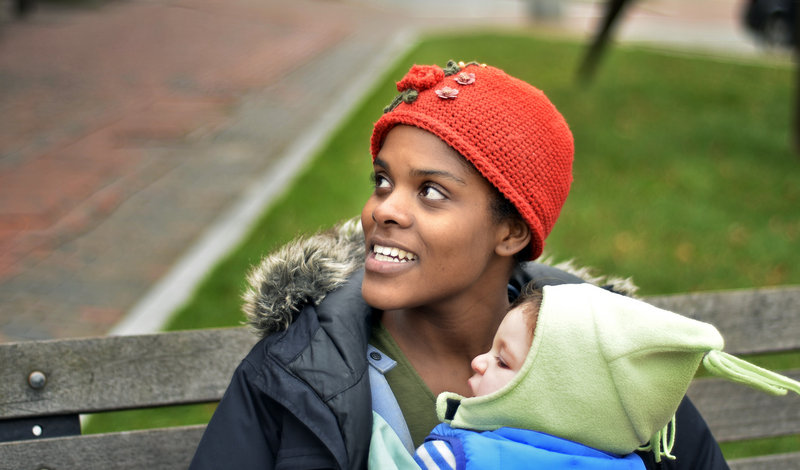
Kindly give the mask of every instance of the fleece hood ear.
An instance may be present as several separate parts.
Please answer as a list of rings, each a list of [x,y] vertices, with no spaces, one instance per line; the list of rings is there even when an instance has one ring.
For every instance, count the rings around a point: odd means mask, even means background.
[[[544,286],[543,299],[531,347],[521,370],[506,386],[489,395],[469,398],[446,392],[437,397],[437,410],[440,418],[454,427],[482,430],[493,430],[504,426],[531,429],[562,437],[608,452],[627,455],[652,439],[670,422],[700,363],[706,358],[712,373],[775,393],[786,393],[787,388],[800,393],[800,384],[782,376],[764,370],[722,352],[723,339],[715,327],[588,284]]]

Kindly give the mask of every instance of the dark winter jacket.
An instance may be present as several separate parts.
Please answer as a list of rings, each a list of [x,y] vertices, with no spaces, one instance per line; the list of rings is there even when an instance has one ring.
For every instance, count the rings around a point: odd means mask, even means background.
[[[366,469],[372,425],[371,397],[367,369],[366,351],[373,311],[361,298],[361,282],[363,275],[363,236],[357,221],[351,221],[332,231],[292,243],[265,259],[249,276],[251,287],[245,296],[245,309],[250,324],[262,338],[235,371],[230,384],[204,434],[191,465],[190,469],[267,469],[276,468],[309,469],[321,468]],[[673,453],[678,456],[677,467],[668,462],[661,468],[727,468],[716,443],[696,410],[685,400],[676,417],[681,429]],[[538,263],[529,263],[511,279],[516,288],[529,279],[545,284],[581,282],[588,276],[563,265],[556,268]],[[630,284],[614,280],[614,286],[629,289]],[[604,283],[604,279],[588,279],[595,283]],[[648,468],[657,468],[654,463],[646,461]]]

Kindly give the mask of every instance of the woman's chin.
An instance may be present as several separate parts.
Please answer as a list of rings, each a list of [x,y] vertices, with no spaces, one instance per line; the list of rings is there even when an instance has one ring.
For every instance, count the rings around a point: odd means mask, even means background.
[[[410,307],[412,303],[410,299],[416,299],[415,293],[402,288],[403,283],[380,276],[371,276],[369,272],[365,272],[364,278],[362,282],[362,296],[365,302],[370,306],[381,311],[396,310]]]
[[[365,302],[371,307],[383,311],[395,309],[397,303],[391,289],[383,288],[369,281],[366,275],[362,285],[362,296]]]

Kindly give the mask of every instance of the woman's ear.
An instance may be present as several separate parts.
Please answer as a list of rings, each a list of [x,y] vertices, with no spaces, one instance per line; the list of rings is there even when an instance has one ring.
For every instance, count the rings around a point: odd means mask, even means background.
[[[531,242],[531,234],[530,229],[526,223],[520,218],[516,217],[509,217],[500,224],[500,239],[496,247],[496,254],[503,256],[512,256],[524,249]]]

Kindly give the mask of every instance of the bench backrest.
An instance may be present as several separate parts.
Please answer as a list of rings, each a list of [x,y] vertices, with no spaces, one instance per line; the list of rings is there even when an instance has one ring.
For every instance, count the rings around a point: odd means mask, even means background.
[[[78,415],[98,412],[218,401],[226,388],[234,369],[257,340],[246,328],[229,328],[185,331],[146,335],[24,342],[0,345],[0,440],[23,439],[0,444],[0,469],[80,468],[85,469],[169,469],[186,468],[203,431],[204,425],[97,435],[79,435]]]
[[[738,355],[800,351],[800,287],[778,288],[698,293],[653,297],[645,299],[650,303],[715,325],[726,339],[725,351]],[[726,380],[710,377],[694,379],[687,393],[706,421],[719,442],[725,442],[795,435],[800,433],[800,396],[793,394],[785,396],[772,396]],[[800,451],[768,456],[742,459],[729,462],[731,469],[781,469],[800,468]],[[800,381],[800,369],[780,372]]]
[[[0,442],[0,462],[0,469],[78,468],[82,469],[107,468],[152,470],[186,468],[203,431],[203,425],[92,435],[79,435],[78,415],[95,412],[219,401],[234,369],[257,340],[245,327],[174,332],[149,335],[42,341],[0,344]],[[715,324],[726,339],[726,352],[745,354],[800,350],[800,287],[785,288],[689,294],[646,298],[653,304]],[[703,378],[694,381],[688,393],[720,442],[800,434],[800,396],[772,397],[723,380]],[[800,451],[786,454],[730,462],[732,468],[795,468],[800,460]],[[788,375],[800,380],[800,371],[790,371]]]

